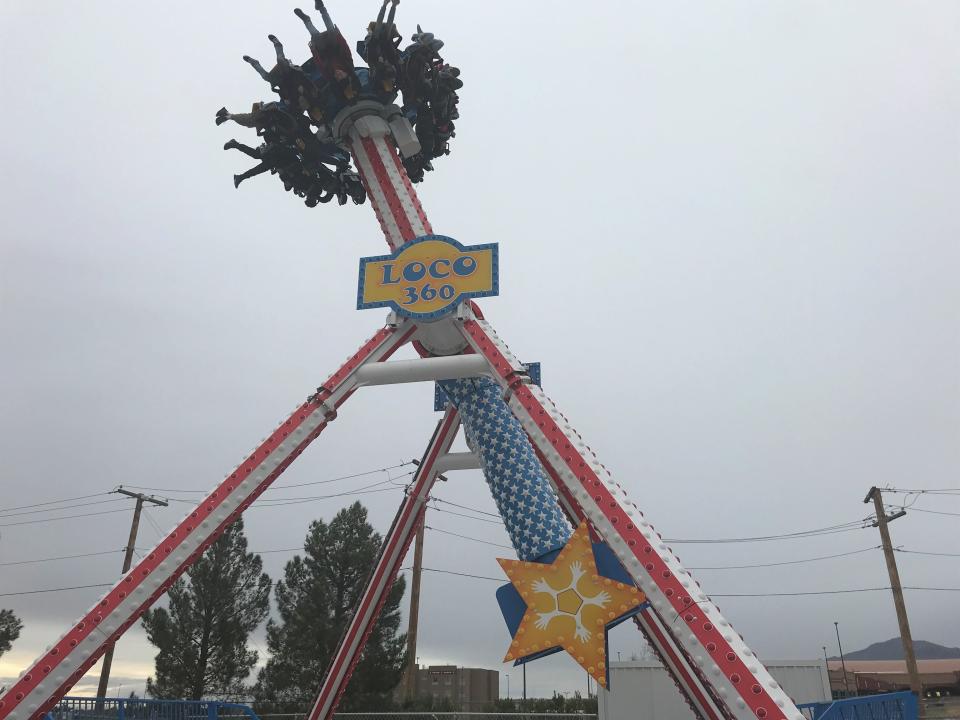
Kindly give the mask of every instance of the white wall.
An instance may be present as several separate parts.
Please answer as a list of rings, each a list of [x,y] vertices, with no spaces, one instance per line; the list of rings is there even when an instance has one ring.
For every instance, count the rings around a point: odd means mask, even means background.
[[[669,675],[659,663],[647,661],[610,663],[610,691],[601,689],[599,699],[600,720],[694,720],[694,716],[680,695]],[[766,665],[771,674],[781,685],[789,696],[799,703],[822,701],[830,698],[829,683],[824,660],[814,661],[792,661],[772,662]]]

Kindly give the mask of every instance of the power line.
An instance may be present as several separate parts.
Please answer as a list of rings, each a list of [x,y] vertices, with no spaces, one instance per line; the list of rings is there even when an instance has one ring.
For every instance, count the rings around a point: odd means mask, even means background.
[[[487,519],[443,509],[444,508],[433,507],[432,509],[439,512],[483,522],[500,525],[503,526],[502,521]]]
[[[293,484],[284,484],[272,486],[266,490],[269,491],[288,488],[304,487],[312,485],[325,484],[356,478],[400,468],[414,464],[411,462],[405,462],[399,464],[324,480],[315,481]],[[131,485],[126,485],[126,487],[142,490],[146,490],[158,492],[189,493],[199,493],[208,494],[210,490],[203,490],[179,488],[169,488]]]
[[[948,516],[960,517],[960,513],[956,512],[937,511],[918,508],[913,508],[912,511],[917,512],[939,515]]]
[[[121,512],[127,512],[130,508],[122,508],[118,509],[89,513],[84,513],[59,517],[39,519],[10,523],[0,524],[0,527],[7,527],[32,524],[57,521],[62,520],[85,517],[97,516]]]
[[[97,505],[98,506],[110,503],[121,502],[126,500],[126,498],[117,498],[113,499],[84,503],[79,503],[62,507],[48,508],[29,510],[18,512],[10,512],[6,514],[0,515],[0,519],[4,519],[12,517],[45,513],[68,510],[77,508]]]
[[[918,551],[901,548],[893,548],[897,552],[912,554],[931,556],[950,557],[960,557],[960,553],[944,553],[940,552]]]
[[[496,513],[493,513],[470,507],[462,505],[446,500],[439,498],[431,498],[436,502],[448,505],[480,514],[500,519],[500,515]]]
[[[797,560],[755,564],[724,566],[712,566],[690,567],[689,570],[727,570],[738,569],[759,568],[800,564],[837,558],[850,556],[867,552],[879,549],[882,546],[874,546],[868,548],[842,553]]]
[[[890,590],[889,586],[861,588],[815,591],[784,592],[778,593],[730,593],[726,594],[716,593],[710,593],[709,597],[722,597],[726,598],[741,597],[773,597],[796,596],[811,596],[845,594],[883,591]],[[425,571],[504,583],[508,582],[507,578],[496,578],[442,569],[423,567],[421,570]],[[927,587],[922,586],[904,586],[904,589],[923,591],[937,591],[960,592],[960,587],[956,588]],[[402,568],[403,571],[411,568]]]
[[[123,548],[114,550],[62,556],[17,561],[1,562],[0,566],[13,566],[39,563],[75,559],[90,557],[109,555],[114,555],[119,552],[123,552]]]
[[[444,534],[457,537],[475,542],[502,548],[513,550],[513,546],[496,543],[489,541],[460,534],[446,530],[432,527],[433,526],[425,526],[425,529]]]
[[[883,488],[884,492],[903,494],[938,494],[951,495],[960,494],[960,488],[921,489],[909,489],[887,488]]]
[[[0,597],[18,596],[43,593],[55,592],[93,588],[112,587],[113,583],[104,583],[102,584],[96,584],[64,587],[41,589],[25,591],[0,593]]]
[[[103,492],[79,496],[52,501],[37,503],[0,509],[0,513],[5,513],[9,511],[45,506],[46,505],[61,504],[78,500],[88,499],[94,497],[109,495],[110,493]]]

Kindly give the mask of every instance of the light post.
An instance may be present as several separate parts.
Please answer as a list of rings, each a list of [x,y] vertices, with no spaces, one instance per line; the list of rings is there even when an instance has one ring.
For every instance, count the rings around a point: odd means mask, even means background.
[[[838,621],[835,621],[834,624],[837,638],[841,661],[845,692],[848,697],[850,694],[844,656],[840,639],[838,625]]]
[[[826,646],[822,646],[825,661],[825,665],[827,676],[827,681],[828,687],[830,694],[830,699],[834,698],[833,697],[832,685],[829,674],[830,672],[829,663],[827,654],[827,650]]]
[[[509,701],[510,697],[510,678],[509,674],[506,674],[507,694],[507,698]]]

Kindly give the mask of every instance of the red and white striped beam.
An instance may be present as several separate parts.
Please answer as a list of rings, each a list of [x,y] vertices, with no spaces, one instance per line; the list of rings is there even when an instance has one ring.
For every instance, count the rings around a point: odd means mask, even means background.
[[[380,330],[322,385],[314,396],[302,404],[157,545],[110,590],[22,675],[0,698],[0,720],[39,720],[95,663],[99,658],[167,589],[202,553],[310,444],[336,415],[337,410],[355,389],[354,374],[366,364],[384,361],[411,338],[416,329],[416,325],[406,323]]]
[[[437,461],[449,451],[460,426],[459,414],[453,409],[447,411],[435,430],[405,498],[390,528],[385,536],[376,562],[346,631],[339,643],[326,674],[317,699],[307,720],[324,720],[332,717],[398,574],[416,530],[423,518],[425,505],[438,475]]]
[[[689,707],[700,720],[727,720],[720,707],[711,696],[711,689],[699,676],[695,667],[684,654],[682,650],[665,631],[659,618],[654,612],[644,611],[634,617],[634,622],[661,660]],[[534,449],[549,478],[563,510],[574,526],[578,526],[586,517],[583,510],[573,497],[570,491],[560,480],[557,472],[534,443]]]
[[[346,139],[367,192],[367,196],[375,212],[391,250],[396,250],[406,242],[424,235],[432,234],[432,229],[416,193],[396,150],[387,122],[377,115],[367,115],[357,119],[350,125]]]
[[[557,479],[612,550],[651,603],[652,610],[660,619],[659,628],[668,634],[707,682],[725,714],[737,720],[803,720],[802,714],[716,607],[643,515],[620,484],[613,481],[591,450],[539,387],[526,382],[524,368],[484,320],[467,319],[462,322],[463,335],[472,348],[489,361],[495,378],[505,390],[507,402],[546,462],[555,470]],[[695,687],[684,678],[677,678],[692,692]]]

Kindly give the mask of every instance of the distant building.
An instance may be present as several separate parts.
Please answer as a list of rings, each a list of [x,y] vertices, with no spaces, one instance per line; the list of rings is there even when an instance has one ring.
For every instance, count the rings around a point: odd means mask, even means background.
[[[846,683],[845,680],[841,660],[829,659],[829,671],[831,688],[836,698],[856,694],[871,694],[911,689],[905,660],[846,660]],[[960,659],[917,660],[921,682],[927,695],[960,695]]]
[[[430,697],[437,701],[445,699],[461,711],[479,711],[499,699],[499,672],[492,670],[473,668],[460,668],[454,665],[436,665],[418,668],[416,682],[416,697]]]
[[[696,720],[695,716],[682,697],[664,667],[657,661],[632,661],[628,662],[613,662],[610,666],[610,690],[601,689],[598,698],[599,720],[634,720],[639,717],[648,720]],[[769,672],[795,702],[819,702],[829,699],[829,687],[824,659],[805,661],[773,661],[765,663]]]

